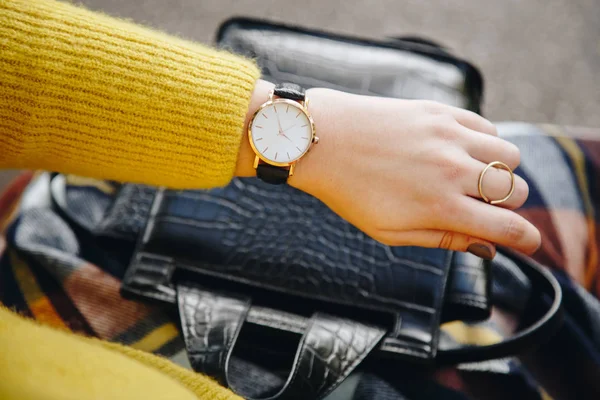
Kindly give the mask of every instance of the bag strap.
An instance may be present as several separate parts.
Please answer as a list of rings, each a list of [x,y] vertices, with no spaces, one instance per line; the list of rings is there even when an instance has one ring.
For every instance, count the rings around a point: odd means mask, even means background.
[[[436,364],[446,365],[481,361],[502,358],[531,350],[546,340],[558,330],[562,323],[564,315],[562,305],[562,291],[559,283],[549,270],[533,260],[524,256],[506,249],[505,253],[518,262],[521,271],[529,278],[531,285],[531,300],[536,307],[548,308],[544,315],[527,328],[517,333],[506,340],[498,343],[484,346],[468,346],[438,351],[436,358]]]
[[[182,331],[190,364],[194,370],[212,377],[222,385],[227,385],[227,378],[225,374],[228,358],[250,308],[250,299],[231,295],[225,296],[201,289],[193,284],[180,284],[177,291],[177,299]]]
[[[282,388],[275,393],[259,399],[247,398],[251,400],[296,400],[321,398],[337,387],[371,351],[380,341],[385,333],[385,329],[321,313],[315,313],[311,318],[298,348],[289,376]],[[223,385],[237,391],[228,376],[229,364],[234,345],[250,307],[249,299],[215,293],[188,282],[177,285],[177,298],[185,343],[191,365],[196,371],[204,373],[216,379]]]

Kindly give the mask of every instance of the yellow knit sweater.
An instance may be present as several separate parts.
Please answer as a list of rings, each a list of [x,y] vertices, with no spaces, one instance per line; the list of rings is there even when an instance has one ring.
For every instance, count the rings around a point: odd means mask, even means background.
[[[44,169],[94,177],[184,188],[200,188],[224,185],[232,178],[250,99],[259,71],[253,63],[244,59],[71,5],[50,0],[0,0],[0,168]],[[0,399],[36,400],[141,399],[233,399],[237,397],[208,379],[178,367],[161,358],[117,345],[79,337],[51,329],[23,319],[0,307]]]
[[[96,177],[184,188],[201,188],[225,185],[233,176],[245,117],[253,88],[260,72],[253,63],[242,58],[70,5],[50,0],[0,0],[0,168],[36,168]]]

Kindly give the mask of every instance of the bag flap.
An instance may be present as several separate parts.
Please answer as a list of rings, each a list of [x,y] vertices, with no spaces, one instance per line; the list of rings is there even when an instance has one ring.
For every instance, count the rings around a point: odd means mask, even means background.
[[[377,319],[377,323],[384,323],[392,338],[391,351],[403,354],[414,352],[428,359],[434,355],[445,289],[452,253],[448,251],[409,247],[389,247],[376,242],[339,217],[316,198],[285,185],[279,186],[268,185],[256,179],[234,179],[228,187],[207,191],[158,191],[147,225],[124,281],[124,288],[140,288],[140,276],[158,275],[166,284],[179,272],[203,285],[227,289],[250,294],[255,305],[307,317],[316,311],[330,311],[357,319]],[[173,301],[169,286],[165,284],[162,292],[152,297],[159,300]]]

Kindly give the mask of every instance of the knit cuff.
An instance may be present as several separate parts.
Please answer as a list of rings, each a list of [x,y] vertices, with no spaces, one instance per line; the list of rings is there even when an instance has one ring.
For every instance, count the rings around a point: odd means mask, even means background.
[[[0,36],[3,40],[0,62],[0,119],[5,136],[0,161],[0,166],[48,169],[99,178],[168,186],[174,188],[204,188],[226,185],[234,174],[245,118],[254,86],[260,75],[259,70],[252,61],[79,7],[51,0],[0,1]]]

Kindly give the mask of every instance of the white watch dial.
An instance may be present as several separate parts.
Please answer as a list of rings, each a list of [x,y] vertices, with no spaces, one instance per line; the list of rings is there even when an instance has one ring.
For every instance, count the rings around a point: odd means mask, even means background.
[[[251,124],[251,138],[254,148],[265,159],[277,163],[290,163],[300,158],[308,149],[312,140],[312,129],[310,120],[303,110],[296,106],[285,102],[275,102],[262,108],[256,115]]]

